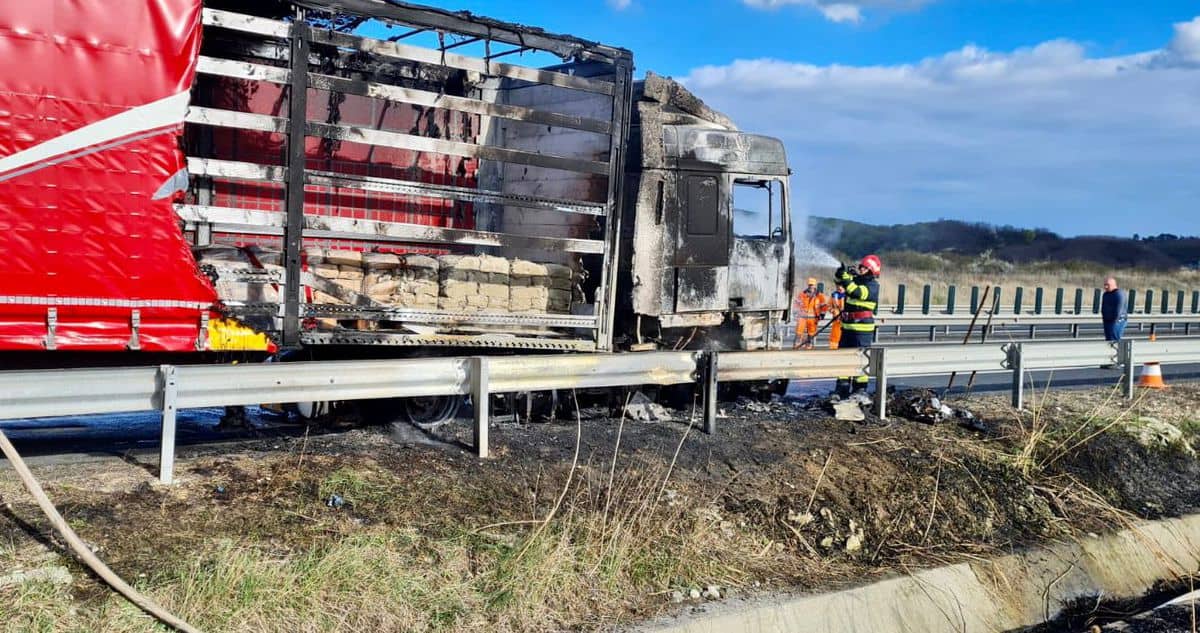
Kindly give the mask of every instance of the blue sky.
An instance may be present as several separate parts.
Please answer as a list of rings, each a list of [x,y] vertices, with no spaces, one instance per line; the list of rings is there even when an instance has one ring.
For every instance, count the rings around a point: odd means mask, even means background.
[[[783,138],[796,173],[792,183],[797,212],[883,223],[949,218],[1047,228],[1066,234],[1200,233],[1200,2],[1179,0],[711,0],[526,0],[522,1],[466,0],[433,3],[631,48],[640,73],[650,70],[679,78],[706,101],[729,114],[743,129]]]

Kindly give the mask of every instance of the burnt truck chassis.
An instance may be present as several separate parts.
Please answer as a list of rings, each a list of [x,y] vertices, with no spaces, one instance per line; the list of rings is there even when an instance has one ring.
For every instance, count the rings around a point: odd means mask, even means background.
[[[627,50],[457,12],[379,0],[343,0],[338,2],[238,3],[210,0],[203,12],[205,42],[197,68],[199,76],[283,85],[277,113],[247,112],[211,107],[195,91],[187,119],[186,143],[192,200],[176,209],[196,244],[208,244],[217,233],[281,240],[282,271],[240,270],[228,281],[282,286],[281,302],[225,302],[231,315],[275,337],[284,349],[319,346],[340,358],[368,354],[361,346],[437,348],[532,349],[546,351],[610,351],[620,348],[758,349],[779,347],[774,327],[788,318],[794,264],[787,206],[787,162],[779,140],[745,133],[673,81],[649,73],[645,82],[632,82],[633,55]],[[380,246],[438,247],[450,252],[538,253],[577,267],[584,309],[568,314],[426,310],[383,305],[303,269],[304,239],[353,241],[363,251]],[[309,89],[376,100],[381,103],[468,113],[484,125],[540,126],[549,141],[547,150],[537,138],[517,138],[514,148],[481,133],[478,140],[437,138],[421,132],[342,123],[331,110],[325,120],[313,120]],[[477,183],[465,186],[312,168],[307,139],[461,157],[476,161]],[[306,185],[444,201],[486,220],[467,229],[306,213]],[[732,234],[732,185],[745,179],[776,182],[780,185],[780,233],[749,240]],[[205,131],[216,127],[285,136],[280,165],[228,160],[214,153]],[[282,212],[213,205],[214,181],[282,184]],[[606,136],[603,151],[565,157],[555,132]],[[697,186],[725,239],[691,235]],[[550,52],[564,63],[542,68],[515,65],[509,56],[531,51]],[[369,18],[403,30],[385,40],[352,33]],[[549,216],[569,218],[558,236],[537,229]],[[369,323],[369,327],[314,328],[319,319]],[[336,297],[342,304],[305,301],[305,287]],[[436,32],[436,48],[411,46],[404,39]],[[471,43],[484,43],[484,57],[468,57],[453,50]],[[584,95],[594,101],[583,115],[563,95]],[[527,89],[535,97],[516,104],[508,96]],[[515,182],[504,178],[514,167],[523,171]],[[525,213],[534,216],[533,230],[524,224]],[[537,174],[553,184],[544,191]]]
[[[177,212],[199,245],[208,242],[216,232],[282,237],[283,275],[248,269],[225,281],[263,284],[282,283],[282,315],[276,303],[226,305],[234,317],[277,334],[284,349],[310,345],[397,345],[431,347],[484,347],[590,351],[611,350],[618,254],[616,249],[633,63],[629,51],[460,13],[392,2],[341,0],[335,3],[295,2],[290,17],[273,4],[230,3],[236,13],[207,2],[203,14],[206,42],[197,65],[200,75],[285,84],[287,93],[287,117],[193,105],[188,111],[188,165],[195,204],[178,205]],[[594,299],[591,314],[507,314],[400,309],[384,306],[302,270],[304,237],[376,244],[441,245],[451,253],[465,246],[572,254],[581,258],[592,280],[587,289]],[[309,88],[434,108],[446,108],[492,118],[607,135],[609,140],[604,157],[565,157],[460,140],[451,141],[362,126],[310,120],[308,98]],[[309,137],[420,152],[437,153],[605,180],[603,200],[587,200],[357,175],[309,168],[304,141]],[[327,186],[517,209],[581,215],[596,222],[589,239],[323,217],[305,213],[305,186]],[[596,95],[609,103],[609,118],[600,119],[553,111],[547,107],[512,105],[433,90],[423,71],[436,78],[452,74],[505,84],[515,89],[538,85]],[[287,135],[282,166],[224,160],[203,150],[203,135],[196,126],[213,126]],[[211,206],[213,179],[283,183],[284,213]],[[323,317],[418,325],[412,333],[305,328],[305,320]],[[568,63],[540,70],[494,60],[529,51],[548,51]],[[383,40],[359,36],[344,30],[367,17],[406,29],[399,35]],[[422,326],[467,326],[511,330],[500,335],[435,333]],[[403,39],[429,30],[439,33],[440,50],[405,45]],[[307,303],[302,299],[305,284],[339,298],[348,305]],[[489,53],[481,59],[449,52],[458,45],[483,40]]]

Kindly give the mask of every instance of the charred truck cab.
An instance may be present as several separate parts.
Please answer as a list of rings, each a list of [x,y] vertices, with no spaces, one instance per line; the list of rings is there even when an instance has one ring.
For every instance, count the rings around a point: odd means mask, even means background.
[[[781,347],[778,324],[787,320],[794,267],[788,196],[789,169],[782,143],[777,139],[739,131],[727,117],[711,109],[677,83],[650,73],[644,81],[635,83],[630,156],[626,169],[627,191],[622,251],[629,259],[627,285],[631,322],[620,330],[634,333],[631,349],[666,347],[685,349],[769,349]]]

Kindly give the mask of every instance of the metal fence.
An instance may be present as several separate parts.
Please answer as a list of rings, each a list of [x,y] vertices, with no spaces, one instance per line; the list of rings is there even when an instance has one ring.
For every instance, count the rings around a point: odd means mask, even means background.
[[[344,361],[191,366],[18,371],[0,372],[0,419],[156,411],[162,414],[160,477],[166,483],[173,479],[176,412],[182,408],[259,404],[263,402],[334,401],[445,395],[470,396],[474,403],[487,402],[490,394],[540,390],[696,383],[704,395],[703,429],[716,432],[717,382],[781,379],[822,379],[866,373],[877,380],[875,412],[885,419],[887,384],[893,378],[957,372],[1012,373],[1012,405],[1023,406],[1025,377],[1032,370],[1119,366],[1126,396],[1133,397],[1135,368],[1143,362],[1200,363],[1200,339],[1174,338],[1160,341],[1126,340],[1116,343],[1093,341],[1026,342],[978,345],[937,344],[877,346],[867,350],[748,352],[666,352],[488,357],[460,357],[372,361]],[[480,457],[488,456],[488,406],[474,406],[475,447]]]
[[[896,314],[944,314],[951,315],[965,313],[969,316],[982,308],[983,312],[993,311],[997,314],[1036,315],[1091,315],[1098,318],[1101,310],[1102,292],[1099,288],[1088,291],[1077,287],[1069,296],[1066,288],[1054,288],[1051,295],[1046,288],[1005,288],[994,286],[983,288],[973,286],[966,290],[967,303],[960,304],[958,286],[948,286],[944,301],[934,301],[932,285],[925,284],[917,301],[911,301],[906,284],[898,284],[895,303],[886,307],[884,311]],[[1180,290],[1128,289],[1128,312],[1132,315],[1200,315],[1200,290]]]

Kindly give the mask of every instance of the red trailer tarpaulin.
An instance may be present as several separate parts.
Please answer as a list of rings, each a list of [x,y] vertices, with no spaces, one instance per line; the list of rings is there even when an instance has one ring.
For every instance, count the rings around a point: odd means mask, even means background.
[[[200,46],[201,8],[199,0],[48,0],[30,3],[0,3],[0,59],[6,60],[0,76],[0,349],[42,349],[119,350],[131,343],[133,310],[139,311],[138,346],[144,350],[194,350],[203,314],[208,314],[217,297],[209,281],[199,272],[178,225],[171,201],[187,183],[179,142]]]

